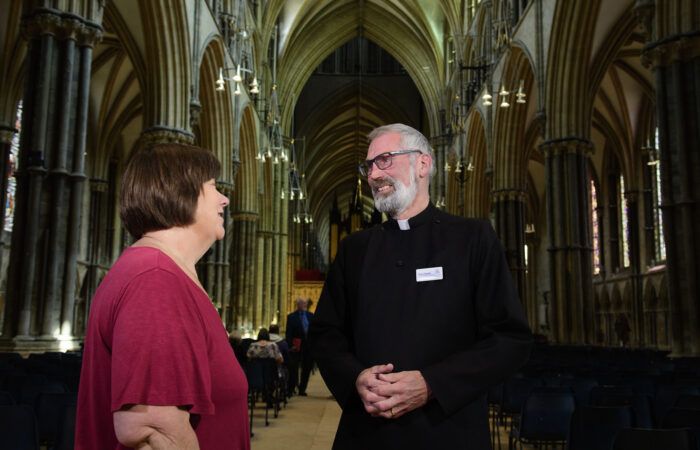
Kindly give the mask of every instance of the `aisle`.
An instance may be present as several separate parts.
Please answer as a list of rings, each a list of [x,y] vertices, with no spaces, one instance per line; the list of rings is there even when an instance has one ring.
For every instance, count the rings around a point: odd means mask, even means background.
[[[278,418],[274,418],[270,411],[270,426],[264,427],[264,407],[260,401],[254,413],[253,430],[255,434],[251,440],[251,450],[330,450],[340,417],[341,411],[337,404],[332,398],[320,375],[316,372],[310,379],[307,391],[309,395],[305,397],[294,396],[289,401],[287,407],[281,410]],[[508,437],[504,427],[500,427],[500,447],[494,444],[494,448],[504,450],[508,448]],[[525,445],[524,450],[532,449],[532,446]]]
[[[253,431],[255,435],[251,438],[251,450],[327,450],[331,448],[341,411],[331,396],[320,375],[316,372],[310,379],[307,391],[308,397],[293,396],[289,401],[286,408],[281,410],[278,418],[270,418],[270,426],[264,427],[264,407],[257,407],[254,413]],[[261,401],[258,406],[263,406]]]

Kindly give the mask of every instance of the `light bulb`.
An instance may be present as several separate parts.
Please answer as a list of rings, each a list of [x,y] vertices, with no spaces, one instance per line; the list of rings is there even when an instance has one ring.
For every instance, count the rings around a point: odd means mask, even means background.
[[[241,70],[240,65],[237,65],[236,73],[234,77],[233,76],[233,81],[237,82],[235,83],[240,83],[242,80],[241,74]]]

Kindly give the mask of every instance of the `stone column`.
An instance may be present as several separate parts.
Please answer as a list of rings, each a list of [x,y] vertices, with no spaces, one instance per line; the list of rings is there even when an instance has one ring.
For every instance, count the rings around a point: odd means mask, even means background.
[[[240,329],[252,324],[252,306],[254,302],[255,295],[254,291],[257,265],[255,260],[257,239],[257,225],[258,217],[257,213],[237,211],[233,214],[232,219],[231,277],[232,281],[232,315],[231,320],[235,328]]]
[[[83,323],[87,323],[87,317],[92,297],[98,286],[100,266],[100,247],[102,239],[102,232],[106,231],[106,224],[104,223],[106,215],[106,201],[108,186],[107,181],[103,180],[92,179],[90,182],[90,198],[89,227],[92,230],[89,237],[87,252],[87,272],[85,276],[86,294],[84,299],[85,303],[84,312],[85,315]]]
[[[542,143],[541,148],[546,157],[545,171],[547,223],[549,242],[551,284],[550,299],[551,324],[555,342],[566,344],[593,343],[592,265],[590,242],[590,227],[588,216],[590,205],[588,190],[588,159],[593,145],[588,141],[573,138],[557,139]]]
[[[700,153],[697,146],[700,141],[700,93],[698,80],[700,80],[700,30],[679,30],[676,26],[697,26],[697,21],[681,20],[676,16],[683,10],[692,11],[691,1],[683,1],[674,14],[670,11],[671,5],[657,4],[656,21],[657,29],[669,34],[656,36],[653,42],[645,47],[644,60],[653,67],[656,81],[656,99],[660,144],[660,161],[663,221],[667,253],[668,284],[672,327],[672,355],[677,356],[700,356],[700,230]]]
[[[521,300],[524,304],[527,297],[525,274],[525,260],[524,256],[525,234],[524,212],[525,206],[525,192],[518,190],[500,190],[493,193],[493,210],[495,211],[496,231],[505,249],[506,259]]]
[[[17,204],[8,276],[6,314],[0,348],[12,350],[54,350],[78,346],[72,335],[77,267],[78,237],[82,203],[82,188],[85,180],[84,165],[87,128],[87,114],[93,45],[102,36],[100,27],[75,15],[63,14],[59,11],[39,8],[25,16],[22,23],[23,32],[29,41],[24,99],[23,128],[19,154],[19,170],[17,174]]]
[[[216,308],[219,309],[223,320],[228,325],[226,314],[230,304],[230,298],[224,296],[224,294],[229,277],[228,248],[231,241],[231,234],[229,231],[231,221],[228,215],[224,214],[224,227],[226,233],[223,239],[215,242],[210,249],[198,264],[198,272],[200,273],[203,286],[209,295]],[[231,185],[227,183],[219,181],[216,188],[229,198],[231,194]]]
[[[630,345],[634,347],[642,347],[644,340],[644,319],[642,287],[641,247],[640,230],[639,225],[641,216],[639,213],[641,192],[634,190],[627,190],[624,195],[627,204],[628,222],[628,240],[632,287],[632,303],[630,312],[631,318],[631,329]]]

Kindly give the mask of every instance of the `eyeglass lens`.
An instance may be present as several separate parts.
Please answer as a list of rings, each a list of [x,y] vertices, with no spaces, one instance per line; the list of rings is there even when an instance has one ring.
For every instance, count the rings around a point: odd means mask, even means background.
[[[374,158],[370,160],[363,161],[360,165],[360,172],[365,176],[369,174],[374,163],[377,167],[382,170],[389,168],[391,165],[393,155],[386,153],[388,154],[381,154]]]

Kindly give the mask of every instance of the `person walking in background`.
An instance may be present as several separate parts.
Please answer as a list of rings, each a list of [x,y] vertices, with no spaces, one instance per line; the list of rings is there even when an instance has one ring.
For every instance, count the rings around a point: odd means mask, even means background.
[[[307,345],[307,340],[309,325],[314,315],[307,311],[307,301],[298,297],[296,301],[296,311],[288,315],[286,329],[285,338],[289,346],[289,362],[288,366],[290,374],[289,379],[288,394],[292,395],[295,388],[298,389],[299,396],[306,396],[306,390],[313,363],[310,352]]]
[[[245,375],[235,357],[219,315],[198,278],[195,265],[215,241],[224,238],[224,211],[230,200],[217,191],[216,180],[220,173],[220,164],[210,150],[182,144],[157,144],[133,154],[123,175],[119,201],[122,224],[137,241],[122,253],[98,288],[92,301],[86,334],[77,409],[75,450],[134,448],[163,448],[221,450],[248,450],[250,446],[247,405],[248,386]]]
[[[391,218],[383,224],[352,234],[343,240],[329,272],[310,329],[310,341],[314,356],[325,382],[343,410],[333,449],[453,449],[490,450],[486,394],[489,387],[505,380],[527,361],[533,340],[498,238],[489,222],[453,216],[437,209],[429,200],[429,180],[434,172],[432,150],[426,138],[418,130],[396,123],[372,131],[367,158],[358,168],[371,187],[376,208]]]

